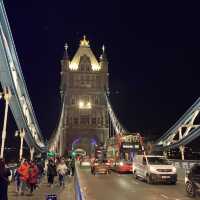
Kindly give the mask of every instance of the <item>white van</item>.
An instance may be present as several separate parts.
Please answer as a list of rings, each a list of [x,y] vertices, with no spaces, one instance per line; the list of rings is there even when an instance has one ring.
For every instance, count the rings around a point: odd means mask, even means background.
[[[176,168],[163,156],[151,155],[136,155],[133,161],[132,169],[133,171],[134,177],[137,178],[139,177],[145,180],[150,184],[156,182],[167,182],[172,184],[176,184],[177,178]]]

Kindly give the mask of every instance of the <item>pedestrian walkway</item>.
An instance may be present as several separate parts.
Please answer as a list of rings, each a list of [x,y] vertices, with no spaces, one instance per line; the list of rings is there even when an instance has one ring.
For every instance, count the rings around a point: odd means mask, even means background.
[[[15,191],[15,187],[14,183],[12,183],[9,185],[8,192],[8,200],[45,200],[48,193],[49,194],[56,194],[57,196],[57,200],[73,200],[75,199],[74,190],[74,179],[73,177],[69,177],[67,178],[65,187],[60,187],[58,184],[57,177],[55,180],[55,184],[52,188],[48,186],[47,182],[46,177],[45,177],[42,182],[42,183],[38,189],[34,191],[32,195],[31,196],[29,191],[25,192],[24,196],[18,195]]]

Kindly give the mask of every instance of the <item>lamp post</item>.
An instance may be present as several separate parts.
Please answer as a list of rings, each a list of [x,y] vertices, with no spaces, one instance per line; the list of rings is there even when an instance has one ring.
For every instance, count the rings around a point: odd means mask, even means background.
[[[20,138],[20,145],[19,158],[21,161],[23,154],[23,145],[25,133],[25,130],[23,129],[19,130],[21,131],[16,131],[15,135],[16,137],[19,136]]]
[[[9,102],[11,97],[11,93],[9,89],[10,88],[5,88],[3,93],[0,94],[1,98],[3,97],[6,102],[5,108],[4,119],[2,134],[1,150],[0,157],[3,158],[4,156],[4,151],[6,136],[7,119],[8,114],[8,110]]]

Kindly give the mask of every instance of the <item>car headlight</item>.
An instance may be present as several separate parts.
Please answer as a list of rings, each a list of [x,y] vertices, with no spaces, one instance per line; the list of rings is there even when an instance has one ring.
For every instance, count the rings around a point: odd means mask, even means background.
[[[158,172],[154,167],[150,166],[149,171],[150,169],[150,172],[154,173],[158,173]]]
[[[122,166],[123,166],[123,162],[120,162],[119,165]]]
[[[176,173],[176,167],[173,167],[172,170],[173,173]]]

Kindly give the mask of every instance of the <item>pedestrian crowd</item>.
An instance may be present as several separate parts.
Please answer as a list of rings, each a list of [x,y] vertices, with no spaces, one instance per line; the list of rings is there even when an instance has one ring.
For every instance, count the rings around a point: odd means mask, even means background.
[[[48,186],[50,187],[54,187],[56,185],[54,180],[56,176],[57,177],[58,177],[59,186],[64,187],[65,187],[66,180],[65,180],[67,176],[73,176],[74,174],[75,167],[75,163],[74,159],[68,158],[67,159],[63,158],[48,158],[50,159],[43,161],[45,162],[37,161],[29,161],[25,159],[22,159],[19,163],[13,177],[14,177],[14,180],[16,188],[16,193],[19,195],[23,195],[27,191],[32,195],[34,191],[35,190],[40,187],[41,182],[43,177],[46,175],[47,177]],[[9,182],[9,176],[11,176],[11,172],[7,166],[6,165],[3,159],[0,159],[0,200],[8,200],[7,195]]]

